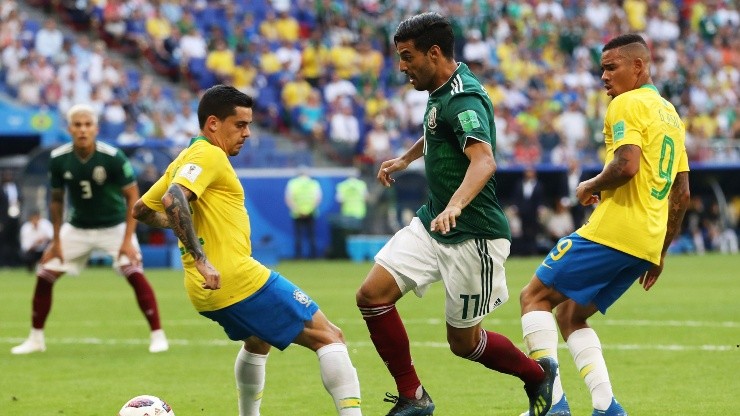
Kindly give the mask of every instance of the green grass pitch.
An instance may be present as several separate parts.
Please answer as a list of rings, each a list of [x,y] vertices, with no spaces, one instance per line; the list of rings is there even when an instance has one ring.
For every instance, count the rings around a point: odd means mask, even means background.
[[[168,353],[148,354],[148,329],[128,285],[108,268],[89,268],[79,277],[64,277],[54,291],[54,305],[46,328],[47,352],[25,356],[12,356],[8,349],[25,339],[30,323],[30,301],[35,279],[23,270],[0,270],[0,415],[114,416],[125,401],[137,394],[158,395],[170,403],[178,416],[238,414],[232,366],[240,344],[228,340],[218,325],[198,315],[187,300],[179,270],[147,270],[156,292],[165,329],[172,345]],[[591,319],[603,345],[615,394],[631,415],[713,415],[737,413],[740,400],[740,256],[669,257],[664,274],[649,293],[636,285],[605,315]],[[527,405],[520,381],[451,355],[446,345],[442,287],[437,283],[422,300],[411,294],[398,303],[412,342],[412,352],[420,378],[437,404],[437,416],[518,415]],[[283,262],[275,268],[303,288],[344,331],[361,382],[364,415],[384,415],[390,405],[382,401],[385,391],[395,392],[394,384],[371,344],[366,328],[354,304],[354,294],[371,265],[346,262]],[[316,354],[294,345],[283,352],[273,350],[267,363],[267,380],[261,413],[266,416],[321,416],[334,414],[330,398],[321,385]],[[506,264],[511,299],[483,322],[485,328],[505,334],[523,349],[517,296],[541,258],[511,259]],[[575,415],[590,415],[590,399],[569,354],[562,344],[559,353],[564,387]]]

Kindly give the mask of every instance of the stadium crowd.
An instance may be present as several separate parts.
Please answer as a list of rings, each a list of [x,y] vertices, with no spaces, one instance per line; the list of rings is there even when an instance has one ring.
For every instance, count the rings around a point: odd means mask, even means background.
[[[315,0],[85,0],[69,1],[29,0],[24,3],[47,12],[42,22],[27,16],[16,0],[2,0],[0,7],[0,88],[25,106],[49,108],[63,114],[75,102],[90,102],[101,114],[101,139],[124,145],[164,142],[177,151],[199,132],[194,106],[200,93],[215,83],[228,83],[256,97],[257,121],[265,131],[290,138],[298,154],[310,154],[309,149],[320,151],[338,165],[361,164],[369,169],[405,148],[419,137],[428,93],[414,90],[400,71],[391,36],[402,18],[421,11],[436,11],[450,18],[457,36],[456,58],[467,63],[485,86],[496,108],[498,166],[599,165],[602,120],[608,101],[601,84],[600,51],[605,42],[619,33],[640,32],[650,41],[656,86],[677,108],[687,127],[687,145],[691,162],[740,163],[740,13],[736,2],[728,0],[532,0],[514,3],[500,0],[413,0],[404,2]],[[307,160],[262,158],[272,165],[311,162]],[[248,154],[234,164],[250,164]],[[145,70],[133,69],[132,63],[143,63]],[[556,209],[541,218],[542,227]],[[166,76],[172,83],[159,82]]]

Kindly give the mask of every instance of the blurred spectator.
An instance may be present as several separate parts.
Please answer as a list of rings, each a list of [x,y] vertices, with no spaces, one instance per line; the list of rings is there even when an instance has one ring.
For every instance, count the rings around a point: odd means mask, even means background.
[[[307,173],[305,167],[301,167],[299,171],[298,175],[288,181],[285,192],[285,201],[290,211],[294,227],[294,242],[295,248],[294,255],[295,259],[304,258],[304,239],[308,241],[309,251],[308,258],[316,258],[317,254],[316,243],[315,221],[322,198],[321,186],[318,181],[310,177]]]
[[[357,151],[357,147],[360,139],[360,124],[358,119],[354,114],[351,102],[338,100],[338,105],[330,117],[328,134],[332,148],[336,154],[337,158],[340,163],[347,164],[352,161]]]
[[[512,246],[512,253],[523,255],[533,255],[538,254],[537,243],[538,237],[542,230],[541,228],[540,215],[545,206],[543,185],[538,180],[536,171],[533,167],[529,166],[524,169],[522,178],[514,190],[512,202],[517,208],[518,213],[522,223],[522,237],[521,244],[517,247]]]
[[[28,220],[20,227],[20,239],[21,257],[24,264],[29,272],[33,272],[45,249],[53,237],[53,227],[51,223],[48,219],[41,217],[39,210],[32,210],[29,214]]]
[[[305,103],[301,103],[296,107],[295,112],[296,121],[299,132],[310,139],[311,143],[317,143],[323,141],[325,133],[326,111],[324,106],[321,101],[320,92],[313,88],[309,93]]]
[[[229,49],[227,49],[227,43],[223,40],[219,39],[215,43],[214,49],[207,54],[206,66],[216,77],[220,83],[231,84],[231,82],[235,67],[235,58],[233,52]]]
[[[132,121],[126,121],[124,130],[117,136],[116,141],[119,146],[141,145],[144,141],[144,138],[138,133],[137,129],[136,122]]]
[[[367,201],[369,197],[367,185],[359,176],[359,170],[357,173],[336,184],[335,196],[336,200],[340,205],[340,213],[330,219],[331,233],[331,247],[328,257],[333,258],[346,258],[346,236],[362,231],[363,223],[367,213]]]
[[[335,105],[338,99],[342,97],[347,97],[354,101],[357,94],[357,89],[354,84],[346,79],[341,78],[337,72],[332,72],[331,74],[330,81],[326,83],[323,89],[325,101],[330,105]]]
[[[569,212],[570,200],[565,197],[563,198],[557,198],[555,201],[554,211],[548,214],[545,221],[545,230],[547,233],[547,237],[551,240],[551,244],[557,241],[561,238],[570,234],[575,230],[575,226],[570,210]]]
[[[0,266],[7,266],[12,267],[17,265],[20,261],[19,256],[19,220],[21,203],[19,189],[15,182],[12,171],[5,169],[0,175],[0,239],[3,243],[0,246]]]
[[[58,29],[56,21],[54,18],[49,18],[45,20],[44,25],[36,34],[34,42],[34,47],[38,54],[47,59],[53,60],[62,52],[64,40],[64,34]]]

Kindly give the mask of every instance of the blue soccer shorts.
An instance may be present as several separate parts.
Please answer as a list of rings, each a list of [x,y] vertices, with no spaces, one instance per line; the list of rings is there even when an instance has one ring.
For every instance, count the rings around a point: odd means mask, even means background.
[[[237,303],[218,310],[199,312],[204,316],[219,323],[231,340],[239,341],[255,336],[281,350],[287,348],[298,335],[303,331],[306,321],[310,321],[315,313],[319,310],[319,306],[306,294],[300,288],[278,273],[273,271],[264,286],[247,298]]]
[[[586,239],[574,232],[568,236],[561,238],[556,245],[545,258],[537,269],[535,274],[544,285],[555,289],[580,305],[595,304],[602,314],[642,275],[652,266],[650,262],[601,244]]]

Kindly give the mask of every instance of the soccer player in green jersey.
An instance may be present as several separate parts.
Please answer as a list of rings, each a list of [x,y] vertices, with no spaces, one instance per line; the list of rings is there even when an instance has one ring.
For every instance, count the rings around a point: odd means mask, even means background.
[[[495,131],[492,103],[480,83],[464,63],[457,63],[453,57],[454,36],[449,22],[437,13],[423,13],[401,22],[394,36],[401,71],[405,73],[416,90],[429,92],[422,137],[402,156],[382,163],[377,178],[386,187],[393,182],[391,175],[406,168],[411,162],[423,156],[428,180],[429,201],[417,211],[417,215],[408,226],[396,233],[375,257],[375,263],[356,295],[356,300],[376,349],[396,382],[398,396],[388,393],[388,400],[396,404],[387,415],[431,415],[435,406],[417,376],[411,356],[408,336],[394,304],[411,290],[420,298],[431,283],[442,281],[446,291],[445,313],[449,346],[455,355],[481,364],[490,369],[518,377],[523,381],[533,415],[545,414],[550,407],[552,383],[557,372],[557,363],[546,356],[537,362],[528,357],[503,335],[480,328],[484,317],[509,299],[503,265],[510,252],[510,229],[495,192]]]
[[[135,232],[136,222],[130,211],[139,196],[138,187],[132,166],[122,151],[110,145],[96,140],[98,129],[97,115],[91,107],[78,104],[69,109],[67,116],[68,128],[73,142],[58,147],[51,152],[49,171],[51,184],[50,215],[54,231],[52,241],[40,260],[32,306],[32,326],[29,339],[10,350],[14,354],[25,354],[45,351],[46,347],[43,329],[51,308],[53,284],[66,272],[78,274],[85,265],[94,249],[104,251],[113,258],[113,267],[124,275],[134,290],[140,308],[148,321],[151,330],[149,352],[160,352],[168,349],[168,343],[161,326],[154,292],[144,275],[139,247]],[[65,192],[69,203],[69,222],[64,222]]]
[[[614,97],[607,109],[603,128],[606,150],[605,166],[598,175],[577,185],[576,195],[582,205],[589,205],[601,200],[586,224],[572,234],[561,239],[539,266],[530,282],[521,292],[522,325],[526,347],[532,357],[549,356],[557,358],[557,329],[551,312],[557,305],[557,325],[592,396],[593,415],[621,416],[627,414],[615,399],[598,337],[586,320],[598,311],[604,313],[637,279],[647,291],[655,284],[662,271],[668,247],[678,232],[689,201],[688,161],[685,145],[685,128],[673,106],[659,95],[650,77],[650,52],[644,39],[635,33],[612,38],[604,47],[601,61],[603,81],[608,95]],[[553,391],[552,415],[571,415],[558,378]]]
[[[258,416],[265,382],[265,365],[272,345],[282,350],[294,343],[310,349],[317,354],[323,385],[333,398],[337,414],[344,416],[361,416],[359,382],[340,329],[330,322],[312,298],[280,274],[267,268],[251,256],[250,223],[244,203],[244,190],[228,158],[238,154],[250,134],[250,125],[253,120],[253,99],[230,86],[218,85],[207,90],[199,103],[198,112],[201,135],[193,139],[169,166],[164,174],[136,203],[134,210],[137,219],[152,226],[173,228],[179,240],[185,274],[185,287],[192,304],[200,314],[220,324],[230,339],[244,342],[236,358],[234,369],[237,386],[240,416]]]

